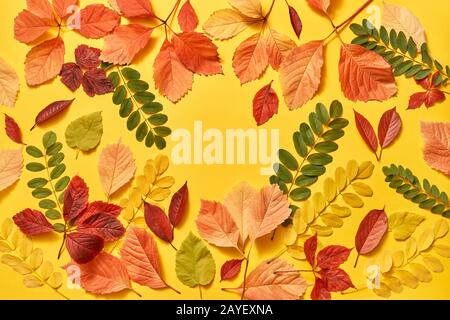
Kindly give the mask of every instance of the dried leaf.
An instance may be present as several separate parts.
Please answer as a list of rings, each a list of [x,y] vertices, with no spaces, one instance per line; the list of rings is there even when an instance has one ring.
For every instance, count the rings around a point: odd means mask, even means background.
[[[76,64],[80,67],[86,69],[90,69],[99,67],[101,63],[100,59],[101,51],[101,50],[96,48],[90,47],[86,45],[79,45],[75,50],[75,54]]]
[[[52,0],[53,7],[56,13],[59,17],[59,18],[64,19],[68,17],[69,15],[73,13],[73,7],[77,4],[78,0]]]
[[[402,121],[398,113],[394,107],[393,109],[386,111],[383,115],[379,123],[378,130],[378,137],[380,144],[381,149],[386,148],[393,143],[395,139],[399,136],[402,126]]]
[[[317,255],[317,266],[323,269],[334,269],[338,267],[347,260],[350,254],[352,249],[349,249],[342,246],[330,245],[321,250]]]
[[[450,177],[450,123],[438,122],[421,122],[421,130],[424,143],[423,156],[428,165]]]
[[[173,230],[168,218],[164,211],[160,207],[147,203],[145,203],[144,209],[144,213],[147,226],[149,227],[151,231],[155,233],[159,238],[166,242],[171,243],[173,240]]]
[[[32,42],[36,40],[46,33],[52,26],[52,22],[48,20],[42,18],[27,10],[23,10],[14,20],[14,38],[19,41],[27,44]]]
[[[298,13],[295,8],[289,5],[288,6],[289,10],[289,14],[291,23],[291,25],[298,39],[300,37],[302,30],[303,27],[302,22]]]
[[[78,176],[74,176],[71,180],[64,193],[64,206],[63,211],[64,221],[69,222],[78,218],[85,210],[88,206],[89,190],[86,184],[83,179]]]
[[[326,290],[330,292],[341,292],[346,290],[350,288],[354,288],[355,287],[350,278],[348,274],[343,270],[339,268],[334,268],[330,269],[323,269],[319,272],[324,282]]]
[[[181,8],[178,15],[178,20],[180,27],[181,28],[183,32],[193,32],[196,28],[199,22],[197,15],[189,0],[186,0],[186,1]]]
[[[285,35],[273,29],[269,28],[267,32],[267,48],[269,59],[269,63],[274,70],[278,70],[281,64],[289,53],[293,50],[296,46],[295,42]]]
[[[445,237],[449,231],[449,226],[447,221],[443,220],[439,220],[437,221],[436,221],[433,227],[433,228],[435,239],[439,239]]]
[[[115,241],[120,239],[125,233],[125,229],[120,222],[115,216],[102,212],[83,219],[82,222],[77,222],[78,230],[83,233],[87,233],[97,235],[101,237],[106,241]]]
[[[417,248],[419,252],[425,251],[429,249],[432,245],[435,239],[434,232],[432,229],[426,229],[421,235],[417,243]]]
[[[67,145],[72,148],[87,152],[95,148],[100,142],[101,138],[103,134],[103,122],[101,112],[95,112],[84,116],[70,123],[66,130],[65,134]]]
[[[146,0],[117,0],[117,4],[122,14],[127,18],[140,18],[144,19],[153,17],[153,13],[152,8],[150,1]]]
[[[13,217],[14,222],[20,229],[24,234],[32,236],[35,235],[39,235],[51,232],[53,232],[53,227],[47,220],[43,214],[37,210],[25,209]]]
[[[234,260],[229,260],[224,263],[221,268],[221,281],[228,280],[235,278],[239,273],[241,269],[242,263],[245,259],[232,259]]]
[[[57,101],[52,103],[46,107],[37,115],[35,120],[35,124],[31,130],[33,130],[35,127],[45,123],[47,121],[55,117],[71,106],[71,105],[75,99],[71,100],[67,100]]]
[[[120,16],[114,11],[101,4],[93,4],[87,6],[80,11],[80,24],[78,32],[83,36],[89,39],[97,39],[102,38],[111,32],[119,25],[120,21]]]
[[[83,72],[81,69],[77,64],[73,63],[66,63],[62,66],[61,73],[60,71],[61,82],[72,91],[74,92],[75,91],[81,86],[83,78]]]
[[[319,11],[321,11],[326,14],[327,14],[327,11],[330,5],[330,0],[307,0],[310,6]]]
[[[27,7],[29,11],[30,11],[36,15],[44,19],[48,19],[50,20],[54,19],[54,14],[53,9],[48,0],[27,0]]]
[[[222,9],[214,12],[208,19],[203,26],[204,31],[209,35],[214,38],[218,40],[226,40],[231,38],[242,32],[252,24],[259,20],[246,16],[235,10],[231,9]]]
[[[354,110],[355,117],[355,121],[358,131],[365,142],[370,149],[375,153],[377,152],[378,147],[378,143],[376,135],[374,130],[371,124],[370,123],[363,115],[359,113]]]
[[[255,120],[259,126],[265,123],[273,117],[273,115],[278,113],[278,107],[279,101],[278,97],[276,93],[272,88],[272,82],[265,86],[258,91],[255,96],[253,100],[253,115]]]
[[[22,134],[20,128],[15,120],[11,117],[6,114],[5,115],[5,131],[8,137],[14,142],[18,144],[23,144],[22,138]]]
[[[20,177],[22,173],[23,161],[22,152],[21,148],[16,150],[0,150],[0,191],[2,191],[14,184]]]
[[[401,241],[405,240],[411,236],[416,229],[425,218],[417,214],[408,212],[400,212],[389,215],[389,228],[393,233],[395,239]]]
[[[263,18],[262,9],[262,8],[261,4],[259,0],[229,0],[229,3],[237,10],[245,16],[257,19]]]
[[[355,240],[355,247],[359,255],[365,255],[371,252],[377,248],[383,239],[388,229],[388,219],[386,214],[384,210],[371,210],[361,222],[356,235]]]
[[[104,246],[104,242],[103,238],[97,235],[93,234],[78,232],[67,234],[65,243],[68,252],[74,261],[80,264],[85,264],[91,261],[95,258],[98,257]],[[111,268],[111,266],[108,267]]]
[[[88,96],[93,97],[96,95],[102,95],[114,92],[114,87],[111,81],[107,76],[106,71],[102,69],[91,69],[86,71],[82,79],[82,84],[84,90]]]
[[[422,258],[424,263],[432,272],[436,273],[440,273],[444,271],[444,266],[440,260],[435,257],[431,255],[427,254],[428,255],[422,255]]]
[[[179,225],[186,212],[186,209],[189,196],[187,181],[173,196],[169,208],[169,219],[172,225],[175,227]]]
[[[17,97],[19,89],[19,79],[17,74],[13,68],[4,60],[0,57],[0,104],[10,107],[14,107]]]

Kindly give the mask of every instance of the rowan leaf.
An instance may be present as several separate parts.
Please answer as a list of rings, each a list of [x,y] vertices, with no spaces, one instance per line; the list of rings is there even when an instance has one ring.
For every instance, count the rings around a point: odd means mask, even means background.
[[[25,209],[13,217],[14,222],[20,229],[23,233],[30,236],[39,235],[47,233],[53,232],[53,227],[47,220],[43,214],[37,210]]]
[[[421,131],[424,141],[423,156],[428,165],[450,177],[450,167],[449,163],[450,159],[450,124],[441,122],[421,122]]]
[[[83,36],[89,39],[97,39],[102,38],[111,32],[119,25],[120,21],[120,16],[114,11],[101,4],[93,4],[87,6],[80,11],[80,23],[78,32]]]
[[[383,239],[388,229],[388,219],[386,214],[384,210],[372,210],[367,214],[361,222],[355,237],[355,247],[358,253],[358,257],[361,255],[365,255],[371,252],[377,248]]]
[[[18,149],[16,150],[0,150],[0,192],[6,189],[15,183],[20,177],[22,173],[23,164],[22,149]]]
[[[103,134],[103,122],[101,112],[95,112],[84,116],[70,123],[65,132],[66,142],[68,146],[74,149],[80,150],[84,152],[87,152],[95,148],[100,142],[101,138]]]
[[[190,0],[186,0],[186,1],[181,8],[178,15],[178,20],[180,27],[181,28],[183,32],[193,32],[196,28],[199,22],[198,17],[193,7],[190,2]]]
[[[223,9],[214,12],[203,25],[203,28],[206,33],[215,39],[220,40],[226,40],[232,38],[246,29],[251,25],[255,23],[260,20],[254,18],[248,17],[233,9]]]
[[[0,57],[0,104],[10,107],[14,107],[17,97],[19,90],[19,79],[17,74],[13,68],[4,60]]]
[[[278,97],[276,93],[272,88],[272,82],[260,89],[256,94],[253,100],[253,115],[255,120],[259,126],[265,123],[271,119],[273,115],[278,113],[278,107],[279,101]]]
[[[228,280],[235,278],[240,272],[242,264],[243,260],[245,259],[232,259],[234,260],[229,260],[224,263],[221,268],[221,281]]]

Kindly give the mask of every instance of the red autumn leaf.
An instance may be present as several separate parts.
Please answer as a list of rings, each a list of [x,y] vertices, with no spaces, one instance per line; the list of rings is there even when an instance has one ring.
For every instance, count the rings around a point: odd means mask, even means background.
[[[372,100],[384,101],[390,98],[397,93],[397,88],[391,67],[386,60],[376,53],[361,46],[352,44],[346,44],[341,47],[341,55],[339,65],[339,76],[343,93],[350,101],[362,101],[366,102]]]
[[[26,209],[21,212],[17,214],[13,217],[14,222],[20,229],[23,233],[30,236],[43,234],[48,233],[53,231],[53,226],[50,224],[42,213],[38,211],[30,209]]]
[[[305,241],[304,246],[304,250],[306,258],[306,259],[313,268],[315,267],[315,256],[317,248],[317,235],[314,235]]]
[[[169,220],[167,216],[161,208],[157,206],[147,203],[145,203],[144,213],[145,219],[147,225],[153,233],[161,239],[166,242],[171,243],[173,240],[173,230]]]
[[[77,64],[73,63],[65,63],[62,68],[60,74],[62,83],[73,92],[75,91],[81,86],[83,77],[83,73],[81,69]]]
[[[315,9],[324,13],[327,13],[327,11],[330,5],[330,0],[307,0],[307,1],[311,7],[312,6]]]
[[[25,63],[25,73],[28,86],[36,86],[44,83],[56,77],[60,72],[64,62],[65,46],[61,37],[57,37],[57,38],[46,41],[31,49],[27,55]]]
[[[86,209],[81,216],[78,217],[76,221],[76,225],[81,223],[92,216],[102,213],[103,214],[107,214],[113,217],[118,217],[122,211],[121,207],[114,204],[102,202],[101,201],[98,201],[90,203],[89,204]]]
[[[175,103],[181,99],[188,91],[192,89],[193,79],[193,73],[182,64],[176,53],[172,44],[167,40],[165,40],[158,55],[157,56],[154,62],[154,78],[156,87],[162,95],[166,97],[171,101]]]
[[[101,62],[100,58],[101,52],[101,50],[96,48],[90,47],[86,45],[79,45],[75,50],[75,55],[76,63],[80,68],[89,69],[96,68],[100,66]]]
[[[232,259],[234,260],[229,260],[224,263],[221,268],[221,281],[232,279],[238,275],[241,269],[242,263],[245,259]]]
[[[104,213],[98,213],[100,214],[93,215],[88,218],[83,220],[80,224],[77,224],[78,230],[83,233],[87,233],[97,235],[103,238],[106,242],[120,239],[125,233],[125,229],[122,225],[118,219],[111,215]]]
[[[175,227],[180,223],[186,212],[186,208],[189,195],[187,181],[172,197],[169,209],[169,219],[171,223]]]
[[[54,16],[53,9],[48,0],[27,0],[27,7],[29,11],[38,16],[41,18],[48,20],[54,20]]]
[[[430,74],[430,76],[418,81],[416,81],[420,86],[426,90],[426,92],[421,92],[413,94],[409,99],[408,110],[412,109],[416,109],[423,105],[429,108],[433,106],[437,103],[445,101],[445,94],[434,86],[435,77],[439,74],[435,73],[432,77]]]
[[[14,119],[6,114],[4,114],[5,116],[5,130],[8,137],[14,142],[18,144],[23,144],[22,137],[21,129],[20,128]]]
[[[69,254],[76,263],[82,264],[87,263],[91,261],[103,250],[104,244],[104,239],[98,235],[86,233],[78,232],[68,234],[65,241],[67,250]]]
[[[71,221],[79,216],[86,209],[88,205],[88,201],[89,191],[87,186],[83,179],[78,176],[74,176],[70,182],[64,194],[64,205],[63,212],[64,220],[67,222]]]
[[[325,285],[325,288],[330,292],[341,292],[346,290],[350,288],[354,288],[355,287],[352,282],[348,274],[344,270],[337,268],[331,269],[322,269],[319,273]]]
[[[180,27],[181,28],[183,32],[193,32],[196,28],[199,22],[199,20],[196,13],[189,0],[187,0],[182,7],[178,15],[178,20]]]
[[[201,33],[193,32],[184,32],[173,36],[173,45],[178,57],[186,68],[195,73],[203,75],[208,75],[221,74],[223,73],[216,45],[207,37]]]
[[[104,38],[105,40],[104,48],[102,52],[101,59],[103,61],[117,65],[121,65],[130,64],[137,54],[148,45],[153,29],[137,24],[132,24],[128,25],[122,25],[117,27],[112,34],[108,35]]]
[[[330,245],[321,250],[317,255],[317,266],[323,269],[333,269],[338,267],[346,261],[352,249],[349,249],[345,247],[337,245]]]
[[[83,88],[87,95],[91,97],[97,95],[101,95],[109,93],[114,92],[114,87],[111,81],[107,76],[106,71],[102,69],[91,69],[86,71],[83,77],[82,82]]]
[[[356,126],[357,126],[358,131],[365,142],[370,149],[371,149],[375,154],[378,148],[378,141],[374,130],[372,126],[368,120],[361,114],[359,113],[354,110]]]
[[[388,229],[388,219],[386,214],[384,210],[371,210],[361,222],[356,235],[355,240],[355,246],[358,253],[358,257],[369,253],[376,249],[381,242]],[[355,265],[356,266],[358,260],[357,258]]]
[[[52,103],[43,109],[37,116],[35,120],[35,124],[32,128],[31,130],[32,130],[37,126],[42,124],[56,116],[61,113],[68,108],[72,104],[75,99],[71,100],[67,100],[57,101]]]
[[[114,11],[101,4],[92,4],[94,5],[89,5],[80,11],[80,24],[78,32],[85,37],[91,39],[98,39],[103,37],[113,31],[115,27],[119,25],[120,20],[120,16]]]
[[[61,19],[65,19],[66,18],[70,15],[76,12],[75,7],[78,1],[79,0],[53,0],[53,6],[57,14]]]
[[[299,15],[295,8],[289,5],[288,4],[289,9],[289,13],[291,24],[298,39],[300,37],[302,30],[303,25]]]
[[[272,82],[258,91],[255,96],[253,100],[253,114],[254,118],[259,126],[265,123],[274,116],[273,115],[278,113],[279,100],[277,94],[272,88]]]
[[[120,10],[124,17],[129,18],[151,18],[153,15],[153,13],[151,5],[150,0],[117,0],[117,5],[119,6]]]
[[[331,300],[331,295],[329,291],[327,289],[325,283],[322,279],[316,277],[314,287],[311,293],[311,299],[314,300]]]
[[[385,112],[382,117],[379,123],[378,130],[378,137],[381,149],[383,149],[387,147],[393,143],[400,133],[402,126],[402,121],[395,107],[394,108]]]
[[[52,25],[48,20],[43,19],[38,16],[27,10],[23,10],[15,19],[14,26],[14,33],[15,39],[21,42],[26,43],[30,43],[34,41],[43,35],[49,30]]]

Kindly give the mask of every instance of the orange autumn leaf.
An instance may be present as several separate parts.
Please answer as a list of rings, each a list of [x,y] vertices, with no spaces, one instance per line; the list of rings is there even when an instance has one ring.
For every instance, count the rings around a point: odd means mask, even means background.
[[[48,20],[53,20],[54,16],[53,9],[48,0],[27,0],[27,7],[29,11],[41,18]]]
[[[80,24],[79,33],[85,37],[91,39],[98,39],[103,37],[113,31],[115,27],[119,25],[120,17],[116,12],[108,8],[103,5],[98,5],[94,4],[86,7],[80,11]]]
[[[237,48],[233,57],[233,66],[235,74],[240,80],[241,84],[243,84],[258,79],[267,68],[269,59],[267,49],[267,40],[263,33],[258,33],[243,41]]]
[[[27,44],[34,41],[46,33],[50,29],[52,25],[51,21],[43,19],[38,16],[27,10],[23,10],[15,19],[14,24],[14,35],[15,39],[19,41]]]
[[[60,72],[64,62],[65,46],[63,40],[59,37],[46,41],[31,49],[26,58],[25,65],[25,72],[28,85],[35,86],[42,84],[56,77]]]
[[[223,73],[216,45],[207,37],[201,33],[193,32],[184,32],[173,36],[173,45],[178,57],[185,67],[195,73],[203,75],[210,75],[221,74]]]
[[[63,19],[67,18],[70,15],[76,12],[75,7],[78,1],[79,0],[54,0],[52,1],[55,11],[60,18]]]
[[[273,29],[268,28],[267,37],[267,50],[270,64],[274,70],[278,70],[285,57],[289,54],[291,50],[293,50],[296,46],[295,42],[285,35]]]
[[[224,205],[216,202],[202,200],[199,214],[196,222],[199,233],[207,242],[220,247],[224,247],[237,248],[239,251],[239,238],[240,236],[239,229],[228,210]]]
[[[105,195],[109,198],[117,191],[130,181],[134,176],[136,169],[136,165],[131,152],[129,148],[121,143],[120,142],[107,146],[102,152],[99,159],[98,169],[100,178]]]
[[[187,0],[181,8],[179,13],[178,16],[178,21],[181,28],[184,32],[193,32],[196,28],[199,22],[198,17],[196,13],[189,0]]]
[[[253,202],[250,209],[248,231],[249,237],[252,242],[259,238],[268,234],[274,230],[290,216],[291,211],[287,197],[280,189],[277,185],[270,185],[260,190],[252,199]]]
[[[101,60],[109,63],[121,65],[130,64],[134,58],[142,49],[146,47],[149,42],[153,29],[141,25],[133,24],[117,27],[112,34],[106,36],[105,39],[104,49],[100,58]]]
[[[330,5],[330,0],[307,0],[310,6],[319,11],[322,11],[323,13],[327,13],[327,11]]]
[[[192,89],[193,81],[193,73],[184,66],[179,59],[171,43],[166,40],[163,44],[161,49],[154,62],[154,78],[156,87],[160,93],[174,103],[180,100],[188,91]]]
[[[421,122],[421,128],[422,136],[424,140],[423,156],[428,165],[450,177],[450,123],[428,122]]]
[[[339,65],[339,74],[342,90],[344,94],[349,100],[356,101],[362,101],[366,102],[372,100],[385,101],[397,93],[397,89],[391,66],[378,54],[361,46],[352,44],[346,45],[341,46],[341,55]]]
[[[131,226],[127,234],[122,248],[120,252],[122,259],[130,277],[133,281],[142,285],[155,289],[167,288],[168,286],[162,278],[162,272],[159,259],[158,249],[156,243],[150,234],[143,229]]]
[[[122,14],[127,18],[149,18],[153,16],[152,6],[151,5],[150,0],[115,0]]]
[[[22,172],[23,162],[22,152],[20,148],[16,150],[0,150],[0,191],[2,191],[9,187],[17,181],[20,177]]]
[[[0,57],[0,105],[4,105],[10,107],[14,107],[19,89],[19,79],[17,74],[13,68],[4,60]]]
[[[280,79],[286,103],[291,110],[296,109],[302,106],[314,96],[318,89],[321,81],[321,72],[323,64],[323,41],[312,41],[292,50],[281,65],[280,68]]]
[[[264,261],[249,274],[246,280],[246,288],[244,298],[251,300],[296,300],[303,296],[308,286],[307,282],[301,276],[292,265],[281,259],[277,258],[278,259]],[[242,293],[243,283],[240,287],[232,290],[237,292]]]
[[[255,18],[263,18],[262,9],[262,8],[261,4],[259,0],[229,0],[229,3],[237,10],[244,15],[248,17]]]

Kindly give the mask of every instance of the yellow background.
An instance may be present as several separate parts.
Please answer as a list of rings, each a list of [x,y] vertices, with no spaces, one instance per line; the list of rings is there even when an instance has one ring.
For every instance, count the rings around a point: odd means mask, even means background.
[[[375,159],[358,134],[353,121],[353,108],[364,114],[375,126],[384,111],[396,106],[405,124],[400,139],[384,153],[382,162],[376,165],[373,177],[368,181],[374,190],[373,198],[365,199],[365,208],[354,210],[341,229],[336,229],[332,237],[322,239],[322,244],[337,244],[353,247],[356,230],[361,219],[370,209],[386,207],[388,213],[404,210],[420,213],[427,218],[419,230],[431,225],[438,217],[418,208],[388,188],[381,170],[382,166],[394,163],[409,167],[420,179],[425,177],[448,192],[448,179],[427,166],[422,157],[423,142],[420,133],[420,120],[444,121],[449,119],[448,102],[427,110],[406,111],[409,95],[421,89],[411,80],[397,78],[399,91],[398,96],[386,102],[356,103],[348,101],[341,93],[338,78],[339,42],[336,38],[326,48],[326,60],[319,94],[303,108],[290,112],[281,100],[279,113],[262,128],[281,128],[281,146],[291,148],[291,135],[301,122],[305,121],[317,102],[324,102],[327,106],[335,98],[343,102],[346,117],[351,121],[344,138],[339,141],[339,151],[333,154],[334,162],[328,167],[326,176],[333,176],[335,169],[353,159],[359,162]],[[119,117],[118,107],[112,104],[110,95],[88,98],[80,88],[76,94],[77,99],[68,112],[46,126],[29,132],[35,117],[41,108],[56,100],[71,99],[74,95],[58,81],[33,89],[26,86],[23,63],[30,47],[14,40],[13,27],[14,18],[25,6],[25,0],[15,1],[2,1],[0,16],[0,56],[14,66],[21,79],[21,91],[15,109],[0,107],[0,112],[6,112],[17,120],[23,130],[26,144],[40,145],[43,132],[54,129],[60,141],[64,141],[64,131],[69,123],[80,116],[99,110],[103,111],[104,135],[96,152],[81,155],[76,161],[74,151],[65,146],[67,174],[82,176],[90,186],[90,200],[106,200],[102,191],[97,171],[97,163],[100,151],[107,145],[120,139],[132,149],[140,173],[146,160],[155,157],[158,152],[154,148],[150,150],[134,140],[134,134],[127,131],[125,121]],[[251,110],[251,102],[256,91],[273,79],[275,89],[282,98],[277,72],[269,69],[262,79],[241,87],[231,67],[234,48],[255,31],[250,28],[232,40],[218,43],[225,75],[210,77],[195,76],[194,90],[176,106],[160,96],[156,98],[164,104],[170,119],[168,124],[172,129],[185,128],[192,131],[194,121],[201,120],[205,129],[210,128],[255,128]],[[259,188],[266,184],[268,178],[259,175],[259,166],[242,165],[230,166],[171,165],[169,173],[177,180],[174,189],[178,189],[186,179],[189,183],[190,193],[189,212],[181,227],[176,230],[174,243],[177,247],[191,230],[196,233],[195,222],[201,199],[222,200],[232,187],[244,180]],[[444,64],[450,63],[450,47],[448,22],[450,11],[447,0],[420,1],[416,0],[395,0],[397,4],[407,7],[419,18],[425,28],[431,54]],[[174,270],[175,252],[166,244],[158,240],[165,280],[182,292],[181,297],[169,290],[158,291],[133,285],[146,299],[198,299],[198,290],[183,286],[176,277]],[[4,265],[0,265],[0,299],[60,299],[57,295],[49,288],[27,289],[22,285],[22,277]],[[20,181],[0,195],[0,221],[28,207],[38,208],[38,201],[33,198],[26,184],[35,175],[24,170]],[[450,299],[450,259],[445,262],[446,272],[434,275],[431,283],[421,283],[416,290],[405,288],[402,294],[393,294],[392,299]],[[325,37],[332,30],[326,19],[313,11],[304,0],[290,0],[302,17],[304,28],[300,43]],[[204,297],[211,299],[236,299],[237,295],[221,291],[221,287],[232,287],[240,285],[242,274],[232,282],[219,283],[219,270],[224,261],[235,256],[233,252],[209,246],[217,265],[216,279],[211,287],[204,289]],[[152,67],[155,56],[162,42],[163,34],[161,29],[153,33],[150,47],[134,66],[153,86]],[[274,242],[261,240],[251,258],[250,271],[260,262],[275,255],[282,247],[279,235]],[[44,249],[46,258],[60,266],[69,260],[66,252],[60,262],[56,260],[60,237],[56,235],[34,239],[35,246]],[[363,0],[334,0],[330,13],[337,24],[356,11]],[[284,1],[277,0],[270,22],[270,26],[293,37]],[[191,0],[203,24],[214,10],[229,7],[226,0]],[[63,35],[66,46],[66,62],[74,60],[73,51],[80,44],[89,44],[102,48],[102,41],[88,41],[73,31]],[[361,258],[358,269],[353,269],[355,251],[344,266],[357,286],[364,286],[364,264],[368,258]],[[377,299],[375,294],[366,290],[349,295],[333,294],[333,299]],[[166,16],[175,1],[152,1],[157,15]],[[72,299],[92,299],[96,297],[81,290],[69,290],[64,285],[61,291]],[[402,248],[403,244],[395,242],[390,234],[382,249],[394,250]],[[18,148],[1,133],[0,138],[1,149]],[[128,292],[108,297],[136,299],[136,295]],[[349,29],[342,33],[343,39],[349,43],[354,36]],[[106,3],[106,0],[81,0],[81,7],[91,3]],[[359,22],[370,14],[365,10],[354,22]],[[163,152],[169,156],[173,143],[169,141],[168,148]],[[268,9],[271,0],[262,0],[264,9]],[[112,198],[117,204],[125,191]],[[312,189],[320,191],[323,178]],[[313,280],[309,275],[304,275],[310,284]],[[382,6],[382,1],[374,1],[375,5]],[[304,264],[292,261],[300,268]],[[450,242],[448,237],[441,242]],[[310,288],[305,296],[309,298]]]

